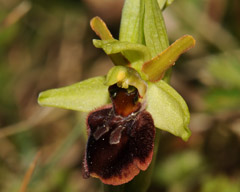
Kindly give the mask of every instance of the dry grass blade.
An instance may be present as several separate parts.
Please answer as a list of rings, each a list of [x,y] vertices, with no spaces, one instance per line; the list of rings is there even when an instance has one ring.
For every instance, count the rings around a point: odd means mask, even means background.
[[[32,7],[31,3],[27,1],[24,1],[20,3],[17,7],[12,10],[9,14],[2,22],[1,24],[0,22],[0,27],[3,26],[3,27],[7,27],[12,25],[22,18],[31,8]]]
[[[40,156],[41,152],[38,152],[35,157],[31,164],[30,165],[25,175],[20,189],[19,192],[26,192],[27,188],[28,185],[35,169],[37,164],[37,162]]]

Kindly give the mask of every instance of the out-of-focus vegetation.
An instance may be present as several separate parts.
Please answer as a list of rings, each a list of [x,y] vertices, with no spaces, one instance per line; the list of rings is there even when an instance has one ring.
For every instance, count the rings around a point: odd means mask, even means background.
[[[31,164],[36,166],[27,188],[29,192],[80,191],[96,192],[101,191],[101,186],[97,179],[83,180],[81,171],[86,141],[85,129],[84,125],[86,114],[64,110],[41,107],[37,104],[37,96],[40,91],[70,84],[93,76],[106,74],[112,65],[110,60],[99,50],[92,46],[92,38],[96,38],[89,26],[90,18],[97,15],[104,19],[117,39],[122,5],[123,0],[92,0],[48,1],[34,0],[30,1],[10,0],[0,0],[0,172],[0,191],[24,191],[24,183],[27,184],[26,174],[31,172]],[[167,133],[162,133],[156,167],[149,192],[240,192],[240,58],[239,54],[240,34],[240,0],[191,0],[176,0],[173,4],[164,11],[164,15],[171,43],[184,34],[191,34],[196,38],[197,43],[195,48],[180,58],[174,67],[171,83],[187,101],[191,114],[190,128],[193,134],[187,143]]]

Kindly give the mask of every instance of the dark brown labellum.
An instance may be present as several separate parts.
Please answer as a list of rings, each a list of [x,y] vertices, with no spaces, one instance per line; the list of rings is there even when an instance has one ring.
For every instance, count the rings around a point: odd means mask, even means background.
[[[119,185],[130,181],[142,170],[146,170],[152,159],[155,133],[155,129],[152,117],[149,113],[141,108],[141,104],[138,100],[138,93],[136,89],[130,90],[120,88],[114,85],[109,88],[110,96],[112,100],[112,104],[108,105],[90,113],[87,119],[87,121],[89,136],[84,163],[84,167],[85,171],[84,176],[87,177],[91,176],[100,178],[101,181],[106,184]]]

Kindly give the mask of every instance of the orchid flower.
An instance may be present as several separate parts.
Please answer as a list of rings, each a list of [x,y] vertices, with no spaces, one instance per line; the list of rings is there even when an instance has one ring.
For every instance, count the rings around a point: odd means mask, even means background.
[[[114,65],[106,75],[91,78],[66,87],[48,90],[40,93],[38,100],[40,105],[70,109],[89,113],[86,122],[87,126],[88,140],[84,161],[84,177],[88,178],[90,176],[99,178],[104,184],[119,185],[131,181],[141,170],[146,170],[151,162],[153,153],[155,132],[156,128],[169,132],[187,141],[191,133],[188,127],[190,117],[187,105],[184,100],[169,84],[164,81],[164,76],[175,63],[179,56],[195,45],[195,41],[192,36],[186,35],[180,38],[169,46],[164,23],[162,16],[161,9],[164,5],[160,5],[157,0],[126,0],[123,10],[120,31],[119,40],[113,38],[105,23],[98,17],[93,18],[90,23],[91,27],[100,38],[100,40],[92,40],[96,48],[102,48],[112,61]]]

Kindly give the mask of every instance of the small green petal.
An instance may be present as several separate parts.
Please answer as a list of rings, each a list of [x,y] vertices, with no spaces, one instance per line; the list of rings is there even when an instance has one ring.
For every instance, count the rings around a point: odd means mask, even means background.
[[[104,83],[106,79],[102,76],[98,76],[100,77],[96,77],[89,79],[83,81],[72,85],[61,88],[53,89],[42,92],[39,94],[38,103],[43,106],[57,107],[60,108],[75,110],[79,111],[88,112],[99,107],[104,105],[110,102],[109,97],[108,91],[108,87]]]
[[[90,24],[91,27],[94,32],[103,40],[112,40],[115,38],[113,38],[111,33],[107,27],[107,26],[103,20],[99,17],[95,17],[91,19]]]
[[[126,89],[130,86],[129,85],[133,86],[137,88],[139,93],[141,97],[144,97],[147,89],[147,83],[143,80],[141,78],[137,71],[131,68],[122,66],[116,66],[109,70],[107,77],[106,78],[106,85],[108,85],[109,86],[117,83],[119,87],[121,87]]]
[[[191,133],[188,127],[190,116],[187,105],[183,99],[173,88],[163,81],[160,81],[156,84],[148,83],[147,95],[147,106],[146,110],[151,113],[152,117],[153,117],[155,126],[160,129],[167,131],[175,135],[180,137],[186,141],[190,137]]]
[[[107,27],[107,26],[104,22],[100,17],[95,17],[91,20],[90,25],[91,27],[94,32],[103,40],[114,40],[111,33]],[[121,65],[125,66],[129,64],[128,60],[121,54],[123,53],[117,53],[115,54],[110,54],[109,56],[112,61],[115,65]]]
[[[181,54],[182,54],[191,48],[195,46],[195,40],[192,36],[188,35],[184,35],[184,36],[180,38],[177,40],[166,49],[154,58],[147,62],[143,64],[142,71],[148,76],[148,80],[154,82],[160,80],[163,76],[165,71],[170,67],[175,64],[175,62]]]

